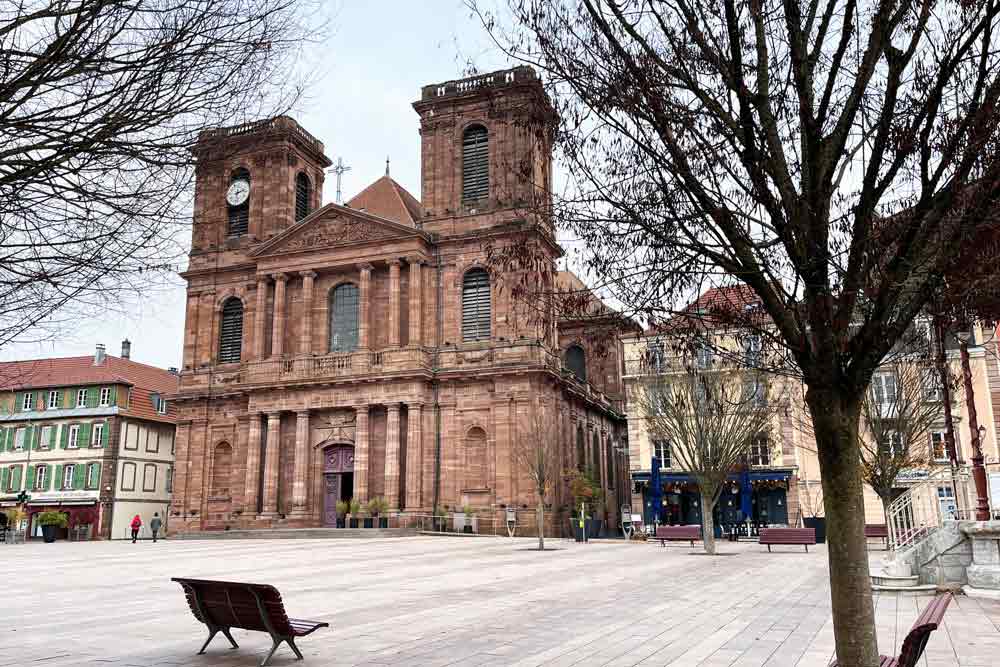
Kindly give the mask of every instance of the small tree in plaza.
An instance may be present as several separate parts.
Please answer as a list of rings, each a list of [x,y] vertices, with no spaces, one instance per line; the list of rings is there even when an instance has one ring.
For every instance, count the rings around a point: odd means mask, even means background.
[[[759,377],[750,373],[718,371],[704,371],[689,367],[678,373],[657,376],[638,396],[639,408],[646,420],[652,437],[669,443],[672,459],[677,467],[691,475],[699,487],[704,545],[706,553],[715,554],[713,512],[728,476],[746,461],[756,439],[768,437],[773,410],[759,392],[762,388]],[[754,387],[754,391],[747,391],[746,386]]]
[[[560,477],[561,450],[558,426],[560,422],[553,407],[546,403],[538,402],[531,405],[532,413],[527,423],[522,424],[514,445],[514,454],[519,467],[525,471],[532,482],[537,499],[536,512],[536,520],[538,536],[538,550],[544,550],[545,514],[546,501]]]

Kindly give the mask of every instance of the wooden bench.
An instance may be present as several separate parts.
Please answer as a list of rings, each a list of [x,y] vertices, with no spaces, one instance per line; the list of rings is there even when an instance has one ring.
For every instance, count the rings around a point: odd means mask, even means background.
[[[702,540],[701,533],[701,527],[697,525],[679,525],[675,526],[656,526],[655,539],[661,540],[661,546],[665,547],[667,541],[689,541],[693,547],[695,541]]]
[[[294,638],[305,636],[322,627],[329,627],[329,623],[288,618],[280,594],[274,587],[268,585],[182,578],[171,578],[183,587],[190,608],[196,619],[207,626],[210,634],[198,653],[202,654],[216,634],[220,632],[229,640],[234,649],[238,647],[229,630],[235,628],[269,633],[273,642],[272,649],[261,663],[261,667],[265,667],[281,643],[286,641],[299,660],[304,659],[294,642]]]
[[[880,667],[915,667],[923,653],[931,633],[939,627],[952,597],[952,593],[944,592],[934,597],[914,623],[904,640],[898,657],[880,656]],[[829,667],[837,667],[836,661]]]
[[[759,543],[768,546],[768,551],[771,552],[771,545],[803,545],[808,553],[808,545],[816,545],[815,528],[761,528],[759,531]]]
[[[886,524],[866,524],[864,527],[864,534],[866,539],[871,538],[882,538],[887,544],[888,536],[888,528]]]

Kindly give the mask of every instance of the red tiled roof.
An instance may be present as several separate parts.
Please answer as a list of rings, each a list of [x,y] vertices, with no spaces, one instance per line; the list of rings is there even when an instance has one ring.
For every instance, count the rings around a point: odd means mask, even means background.
[[[422,217],[420,202],[390,177],[386,175],[377,180],[347,202],[347,206],[356,209],[362,209],[371,214],[396,222],[410,226],[416,226],[416,221]]]
[[[133,387],[131,402],[126,414],[140,418],[162,421],[175,421],[176,413],[168,402],[168,414],[158,414],[153,406],[150,395],[154,392],[163,395],[176,393],[179,388],[179,376],[166,370],[106,354],[103,364],[95,366],[93,356],[40,359],[0,363],[0,391],[18,391],[29,389],[94,385],[125,384]]]
[[[760,297],[746,284],[709,288],[694,301],[684,308],[682,312],[650,328],[650,332],[667,332],[692,328],[699,329],[733,326],[742,327],[760,325],[767,315],[762,309]]]

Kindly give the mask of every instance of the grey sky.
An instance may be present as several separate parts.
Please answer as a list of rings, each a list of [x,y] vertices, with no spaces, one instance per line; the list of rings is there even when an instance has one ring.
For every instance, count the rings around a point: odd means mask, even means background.
[[[317,81],[294,117],[325,144],[327,154],[335,163],[339,156],[352,168],[344,177],[345,200],[384,174],[386,155],[390,156],[392,176],[419,199],[419,141],[417,117],[410,104],[419,97],[420,86],[459,77],[467,59],[473,60],[478,68],[485,71],[509,65],[460,0],[384,0],[378,3],[349,0],[326,7],[331,23],[330,35],[324,44],[309,48],[305,58],[317,71]],[[118,355],[123,337],[132,340],[132,359],[162,367],[181,366],[184,313],[184,282],[176,277],[168,287],[151,286],[140,303],[125,306],[126,314],[107,313],[71,327],[56,340],[40,344],[16,345],[0,350],[0,360],[91,354],[96,343],[105,343],[109,353]],[[336,187],[334,174],[328,174],[323,201],[333,201]]]

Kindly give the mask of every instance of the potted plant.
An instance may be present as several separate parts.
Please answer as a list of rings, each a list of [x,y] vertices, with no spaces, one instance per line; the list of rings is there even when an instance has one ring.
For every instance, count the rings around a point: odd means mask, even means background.
[[[336,528],[344,528],[346,525],[346,516],[349,510],[349,502],[344,500],[338,500],[335,505],[336,517]]]
[[[55,511],[46,511],[39,514],[37,518],[38,523],[42,528],[44,542],[51,543],[56,540],[57,533],[57,529],[67,528],[68,520],[66,514]]]
[[[478,532],[478,523],[475,511],[471,506],[465,505],[462,509],[463,518],[462,527],[462,532],[470,534]]]
[[[593,475],[576,470],[571,470],[566,475],[569,482],[570,492],[574,500],[572,511],[572,527],[574,535],[578,541],[582,541],[583,533],[580,526],[579,516],[580,508],[584,507],[584,529],[588,538],[599,536],[603,523],[598,514],[603,504],[603,492],[599,484],[594,481]]]
[[[799,481],[801,490],[799,497],[802,509],[802,523],[805,528],[814,528],[817,543],[825,543],[825,516],[823,512],[823,506],[822,489],[817,482],[813,482],[803,479]]]
[[[388,510],[388,503],[383,497],[379,496],[371,499],[368,504],[368,511],[373,518],[372,523],[376,525],[380,528],[388,528],[388,516],[383,516]],[[366,527],[370,527],[366,521]]]
[[[360,501],[352,497],[348,502],[347,525],[351,528],[358,528],[360,523],[359,519],[361,507]]]

